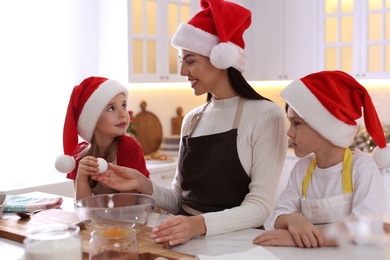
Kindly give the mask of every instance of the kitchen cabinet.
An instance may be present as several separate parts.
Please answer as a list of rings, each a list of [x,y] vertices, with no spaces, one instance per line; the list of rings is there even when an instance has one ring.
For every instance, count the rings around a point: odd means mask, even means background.
[[[177,161],[175,158],[174,162],[163,162],[165,161],[158,162],[154,162],[146,161],[147,167],[149,171],[151,180],[163,186],[167,187],[171,187],[171,184],[173,180],[176,170],[177,165]]]
[[[357,78],[369,78],[373,79],[382,78],[390,78],[390,0],[379,0],[375,1],[363,0],[348,1],[338,0],[321,0],[319,6],[319,13],[320,21],[318,30],[321,32],[319,39],[319,60],[321,69],[332,70],[338,69],[346,72]]]
[[[199,8],[199,1],[181,0],[128,0],[128,61],[129,67],[128,71],[129,77],[129,82],[158,82],[181,81],[185,79],[179,74],[180,64],[178,57],[177,49],[173,48],[170,43],[171,38],[181,22],[187,22]]]
[[[247,80],[270,80],[295,79],[315,71],[318,64],[317,42],[318,28],[316,15],[317,1],[307,0],[298,0],[294,1],[282,0],[269,1],[265,0],[248,1],[234,0],[233,2],[239,3],[252,11],[252,25],[244,34],[246,49],[248,55],[247,68],[244,74]],[[198,1],[188,0],[128,0],[128,34],[129,42],[128,46],[129,82],[167,82],[184,81],[180,73],[180,65],[177,50],[170,45],[171,38],[181,22],[187,22],[200,8]]]
[[[317,5],[317,1],[307,0],[297,0],[293,1],[287,0],[257,0],[252,2],[252,25],[250,31],[253,36],[253,40],[248,47],[248,55],[250,59],[247,69],[247,78],[253,80],[292,80],[304,76],[317,70],[318,61],[317,46],[318,31],[317,30],[317,23],[318,19],[316,13]]]

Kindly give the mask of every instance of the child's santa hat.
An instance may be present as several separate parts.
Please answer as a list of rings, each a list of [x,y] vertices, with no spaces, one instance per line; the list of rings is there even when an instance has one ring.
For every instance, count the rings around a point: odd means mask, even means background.
[[[281,91],[281,95],[289,106],[304,120],[315,130],[325,138],[335,145],[341,147],[346,147],[350,146],[357,131],[357,124],[355,120],[359,119],[362,115],[362,109],[364,114],[364,121],[368,132],[377,146],[374,150],[372,155],[377,164],[381,168],[390,166],[390,144],[386,144],[386,138],[376,111],[370,96],[365,88],[361,85],[351,76],[341,71],[321,71],[323,72],[314,73],[294,81]]]
[[[115,80],[99,77],[90,77],[83,80],[79,85],[74,87],[73,91],[70,98],[64,125],[63,136],[63,143],[64,155],[61,155],[56,158],[55,167],[59,172],[67,173],[72,171],[75,167],[75,162],[73,156],[79,141],[78,136],[79,136],[89,143],[91,141],[97,122],[104,109],[115,96],[121,93],[125,95],[126,101],[128,97],[128,89]]]
[[[187,24],[181,23],[171,40],[172,47],[181,48],[210,58],[211,63],[217,68],[222,69],[233,67],[241,72],[245,71],[246,63],[245,43],[243,39],[243,33],[251,25],[251,12],[247,9],[237,4],[221,0],[201,0],[200,4],[203,9],[194,16]]]

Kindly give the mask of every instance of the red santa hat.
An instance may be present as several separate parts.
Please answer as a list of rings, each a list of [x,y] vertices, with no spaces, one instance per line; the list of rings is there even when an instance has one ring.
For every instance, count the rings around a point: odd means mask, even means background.
[[[221,0],[201,0],[200,4],[203,9],[199,12],[187,23],[181,23],[171,40],[172,47],[181,48],[210,58],[211,63],[217,68],[221,69],[225,69],[232,66],[241,72],[245,71],[246,63],[245,43],[243,39],[243,33],[251,25],[251,12],[247,9],[237,4]]]
[[[78,85],[74,87],[70,98],[64,125],[63,136],[63,143],[64,155],[61,155],[56,158],[55,167],[58,171],[65,173],[71,172],[75,166],[75,162],[73,156],[79,141],[78,136],[90,143],[98,120],[104,109],[115,96],[122,93],[128,98],[128,91],[126,87],[114,80],[101,77],[90,77],[85,79]]]
[[[281,91],[281,95],[289,106],[304,120],[315,130],[325,138],[335,145],[341,147],[346,147],[350,146],[357,131],[357,125],[356,120],[362,116],[362,109],[364,114],[364,121],[368,132],[377,146],[374,150],[372,155],[377,164],[381,168],[390,166],[390,144],[386,144],[386,140],[382,126],[370,96],[365,88],[361,85],[351,76],[341,71],[321,71],[323,72],[314,73],[294,81]]]

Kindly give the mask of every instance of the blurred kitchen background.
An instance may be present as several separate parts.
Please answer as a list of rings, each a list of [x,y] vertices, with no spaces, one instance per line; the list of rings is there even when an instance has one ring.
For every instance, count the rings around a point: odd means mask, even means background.
[[[182,107],[184,114],[205,101],[205,96],[195,97],[188,81],[179,75],[180,63],[177,56],[177,51],[170,46],[170,39],[180,22],[185,22],[200,9],[198,0],[15,0],[0,2],[0,90],[1,118],[0,151],[0,190],[10,191],[45,185],[58,192],[65,176],[54,169],[55,156],[62,154],[62,128],[71,90],[84,78],[94,75],[116,79],[129,87],[129,109],[136,114],[140,112],[140,101],[147,101],[147,110],[154,113],[161,122],[164,137],[171,135],[171,119],[176,116],[176,107]],[[252,11],[252,24],[245,34],[248,63],[245,76],[258,91],[284,107],[279,93],[290,81],[316,71],[339,69],[350,73],[369,89],[383,124],[390,124],[390,0],[293,0],[236,0]],[[72,186],[67,182],[67,189]]]

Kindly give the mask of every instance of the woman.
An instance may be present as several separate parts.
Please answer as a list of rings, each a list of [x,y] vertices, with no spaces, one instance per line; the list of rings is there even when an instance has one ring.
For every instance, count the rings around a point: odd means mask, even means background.
[[[190,111],[184,118],[181,133],[181,139],[177,170],[171,189],[162,187],[141,176],[137,171],[110,165],[111,170],[98,178],[105,185],[119,189],[135,189],[142,193],[151,194],[155,197],[157,206],[175,215],[154,228],[152,236],[158,243],[167,243],[171,246],[184,243],[193,237],[201,235],[214,235],[249,228],[261,227],[269,216],[287,150],[286,121],[283,109],[257,93],[246,81],[241,74],[245,68],[246,58],[242,34],[250,25],[251,15],[250,11],[237,4],[218,0],[201,2],[203,10],[198,13],[186,24],[181,24],[172,39],[172,45],[178,49],[182,64],[180,73],[189,80],[196,96],[207,94],[207,103]]]

